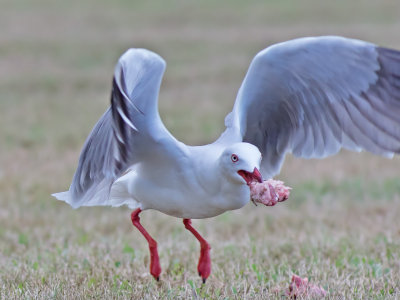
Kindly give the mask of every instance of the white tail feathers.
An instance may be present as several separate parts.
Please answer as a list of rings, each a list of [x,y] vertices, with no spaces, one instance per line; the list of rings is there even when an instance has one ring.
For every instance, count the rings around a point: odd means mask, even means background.
[[[128,188],[132,185],[131,180],[136,176],[136,172],[131,171],[121,177],[115,181],[111,188],[109,200],[109,205],[116,207],[124,205],[127,205],[129,208],[134,209],[138,208],[141,205],[130,195]]]
[[[73,202],[69,191],[64,191],[66,192],[61,192],[52,194],[52,196],[61,201],[63,201],[67,203],[73,207],[75,209],[79,207],[80,205]]]
[[[113,183],[110,190],[108,183],[104,180],[99,184],[88,189],[84,195],[80,199],[76,199],[72,197],[72,193],[69,191],[51,194],[56,198],[67,203],[75,209],[81,206],[110,206],[117,207],[125,205],[132,209],[136,209],[140,206],[138,202],[130,195],[127,189],[129,184],[129,180],[132,175],[134,176],[137,175],[133,172],[127,176],[123,176]]]

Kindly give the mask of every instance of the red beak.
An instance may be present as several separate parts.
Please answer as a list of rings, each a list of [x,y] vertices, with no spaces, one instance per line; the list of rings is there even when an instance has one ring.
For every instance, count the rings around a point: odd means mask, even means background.
[[[256,168],[255,167],[252,173],[243,170],[239,170],[238,173],[239,175],[243,177],[247,184],[248,185],[249,185],[253,182],[256,181],[260,183],[264,182],[263,181],[262,176],[258,169]]]

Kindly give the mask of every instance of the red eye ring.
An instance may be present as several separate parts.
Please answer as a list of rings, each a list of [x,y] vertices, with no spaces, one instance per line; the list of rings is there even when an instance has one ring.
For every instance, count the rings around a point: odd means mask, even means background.
[[[232,162],[236,163],[239,159],[237,155],[236,154],[232,154],[231,157]]]

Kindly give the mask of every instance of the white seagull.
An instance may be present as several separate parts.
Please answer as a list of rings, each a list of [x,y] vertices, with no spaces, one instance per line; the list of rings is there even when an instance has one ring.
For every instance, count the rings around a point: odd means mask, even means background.
[[[364,150],[388,157],[400,152],[400,52],[358,40],[332,36],[301,38],[273,45],[259,52],[252,61],[237,96],[232,112],[228,114],[225,120],[226,129],[214,143],[202,146],[188,146],[174,138],[163,124],[158,112],[158,95],[166,63],[160,56],[146,49],[130,49],[121,56],[115,68],[111,96],[111,106],[99,120],[85,142],[69,191],[53,194],[57,199],[65,201],[73,207],[102,205],[117,206],[125,205],[134,210],[131,215],[132,222],[148,241],[151,255],[150,272],[158,281],[161,271],[156,242],[140,224],[139,213],[145,210],[152,209],[183,219],[184,226],[199,240],[201,247],[198,271],[204,282],[211,272],[210,245],[191,225],[191,219],[210,218],[226,211],[242,208],[250,199],[250,184],[254,181],[262,182],[260,171],[268,178],[278,174],[287,153],[304,158],[322,158],[335,154],[342,148],[357,151]]]

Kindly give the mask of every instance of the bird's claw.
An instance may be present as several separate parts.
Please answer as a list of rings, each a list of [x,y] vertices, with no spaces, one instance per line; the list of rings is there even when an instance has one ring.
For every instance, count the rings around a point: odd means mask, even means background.
[[[201,272],[198,272],[198,274],[202,279],[202,283],[205,284],[207,279],[206,277],[203,277]]]
[[[211,266],[210,249],[208,244],[206,248],[201,249],[201,252],[198,265],[198,273],[201,278],[202,276],[202,280],[204,284],[211,272]]]
[[[152,273],[154,272],[150,272],[154,279],[158,282],[160,281],[160,276],[155,274]]]
[[[151,251],[152,253],[151,258],[150,269],[150,273],[154,278],[157,282],[158,281],[160,280],[161,268],[159,260],[159,258],[156,247],[152,250]]]

